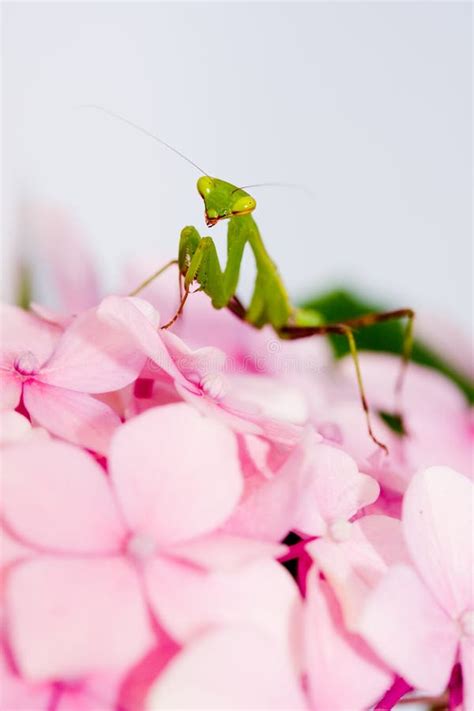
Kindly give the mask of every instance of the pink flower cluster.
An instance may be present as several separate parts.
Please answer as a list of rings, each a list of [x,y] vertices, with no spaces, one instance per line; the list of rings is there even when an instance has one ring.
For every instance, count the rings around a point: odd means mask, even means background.
[[[166,296],[149,293],[147,299],[111,296],[72,317],[58,317],[43,309],[27,312],[3,306],[0,372],[2,389],[1,568],[3,606],[0,624],[3,676],[0,695],[4,711],[153,711],[160,709],[308,709],[334,711],[391,708],[408,690],[432,697],[447,695],[452,708],[473,709],[474,603],[472,581],[472,482],[470,478],[471,420],[463,399],[454,386],[435,372],[411,365],[403,400],[407,437],[396,435],[376,413],[393,411],[397,358],[365,354],[361,359],[377,435],[391,450],[386,457],[368,437],[350,362],[334,365],[324,345],[316,339],[284,344],[265,330],[257,333],[228,314],[214,311],[197,295],[175,332],[161,331],[157,306],[170,310]]]

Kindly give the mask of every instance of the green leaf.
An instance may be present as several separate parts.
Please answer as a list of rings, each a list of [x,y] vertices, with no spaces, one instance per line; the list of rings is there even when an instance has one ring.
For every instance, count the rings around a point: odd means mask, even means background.
[[[306,301],[302,304],[304,308],[316,310],[324,316],[326,322],[338,322],[359,316],[368,313],[380,312],[388,310],[385,305],[368,301],[359,295],[351,291],[343,289],[337,289],[322,294]],[[355,332],[358,349],[401,354],[402,350],[403,336],[403,324],[399,321],[392,321],[363,328]],[[430,347],[416,338],[416,319],[415,322],[415,339],[413,347],[412,361],[437,370],[455,383],[462,391],[470,403],[474,402],[474,383]],[[345,338],[333,334],[330,338],[335,356],[340,359],[350,351]]]
[[[381,418],[393,432],[401,436],[403,436],[407,434],[401,415],[397,414],[390,413],[382,411],[377,412]]]

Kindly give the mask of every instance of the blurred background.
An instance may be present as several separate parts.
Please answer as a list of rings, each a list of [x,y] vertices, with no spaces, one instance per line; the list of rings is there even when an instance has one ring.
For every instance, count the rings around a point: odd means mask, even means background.
[[[266,243],[296,300],[336,285],[352,286],[387,306],[410,306],[438,314],[467,331],[471,322],[471,4],[459,2],[169,3],[5,3],[3,7],[3,298],[13,300],[17,259],[31,247],[21,208],[32,203],[64,209],[89,245],[105,291],[117,289],[123,265],[132,258],[149,259],[149,271],[176,254],[180,228],[192,223],[205,233],[202,204],[194,185],[200,174],[182,159],[132,129],[97,111],[78,107],[95,103],[124,115],[179,148],[208,173],[240,185],[267,182],[297,183],[307,188],[260,187],[252,191],[258,203],[256,217]],[[246,258],[242,295],[248,295],[253,276],[252,261]],[[36,299],[51,300],[47,281],[38,278]],[[225,226],[216,227],[211,235],[225,247]]]

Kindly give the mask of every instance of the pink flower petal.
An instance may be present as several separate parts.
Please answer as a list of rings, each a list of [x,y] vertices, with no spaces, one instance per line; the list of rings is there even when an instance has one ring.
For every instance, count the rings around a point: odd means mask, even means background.
[[[9,410],[7,411],[0,411],[0,446],[4,446],[21,442],[24,443],[36,441],[44,441],[50,438],[49,433],[44,429],[40,427],[32,427],[29,419],[15,410]]]
[[[13,371],[7,370],[0,367],[0,409],[13,410],[17,407],[20,401],[22,390],[22,385],[20,377],[16,375]]]
[[[10,669],[2,651],[0,658],[0,667],[1,689],[0,698],[1,708],[5,711],[50,711],[53,692],[53,687],[48,684],[33,684],[23,679]]]
[[[395,469],[396,478],[408,481],[412,474],[422,468],[439,464],[448,465],[468,476],[472,476],[472,430],[469,419],[469,408],[460,389],[443,375],[434,370],[411,363],[407,371],[401,400],[395,396],[395,384],[400,372],[400,362],[398,357],[364,352],[361,356],[361,364],[367,396],[373,408],[387,412],[396,412],[402,408],[405,427],[411,436],[393,445],[393,432],[389,439],[381,432],[382,441],[387,442],[390,450],[390,461],[396,464],[398,459],[398,473]],[[348,382],[352,382],[352,400],[357,403],[357,394],[354,382],[349,380],[352,373],[352,363],[350,358],[344,360],[341,374],[348,373]],[[350,454],[354,451],[353,434],[345,445],[350,444]],[[397,485],[399,491],[405,490]]]
[[[243,487],[235,436],[218,422],[203,417],[192,408],[180,403],[151,409],[123,425],[114,436],[109,459],[111,474],[124,515],[131,529],[152,538],[160,546],[166,546],[208,533],[224,522],[236,505]]]
[[[41,257],[49,269],[50,282],[54,287],[59,296],[62,308],[69,313],[76,313],[96,304],[99,299],[98,279],[94,267],[92,258],[80,230],[65,213],[59,209],[49,206],[32,206],[28,212],[28,226],[35,242],[38,246]]]
[[[471,630],[471,635],[462,637],[460,644],[460,656],[462,669],[463,685],[463,709],[467,710],[474,708],[474,638]],[[470,615],[473,615],[472,610]]]
[[[54,711],[92,711],[115,711],[116,706],[90,696],[87,692],[87,690],[77,689],[68,690],[67,688],[61,692],[58,700],[54,707]]]
[[[419,473],[413,478],[405,495],[403,509],[403,529],[409,550],[416,567],[426,584],[445,611],[453,617],[457,617],[468,607],[474,607],[472,572],[474,566],[472,534],[472,511],[474,487],[470,480],[448,467],[431,467]]]
[[[24,388],[24,399],[25,405],[31,417],[38,423],[56,436],[102,454],[107,454],[112,434],[120,424],[120,419],[110,407],[89,395],[48,385],[34,381],[29,381]]]
[[[206,536],[182,543],[174,544],[170,552],[174,558],[187,562],[204,569],[230,570],[260,559],[266,559],[279,558],[287,551],[287,547],[283,545],[269,542],[235,536],[220,531]]]
[[[157,634],[158,640],[157,645],[152,649],[135,665],[128,671],[121,681],[119,693],[116,697],[114,711],[143,711],[149,688],[176,653],[179,651],[179,647],[160,629]]]
[[[366,604],[363,615],[358,624],[359,631],[385,662],[409,683],[434,695],[442,693],[446,688],[455,660],[459,634],[457,626],[438,605],[414,571],[407,566],[399,565],[391,568]]]
[[[4,527],[0,527],[0,550],[1,554],[0,563],[0,568],[2,572],[12,564],[14,564],[20,560],[33,556],[35,551],[21,543],[4,529]],[[2,516],[4,510],[3,501],[2,503]]]
[[[377,499],[379,492],[379,486],[375,480],[360,473],[354,460],[340,449],[319,442],[318,436],[309,430],[287,460],[277,475],[292,478],[300,493],[300,504],[293,527],[308,535],[323,535],[331,524],[350,519],[362,507]]]
[[[189,299],[182,315],[173,326],[173,333],[183,339],[194,348],[200,348],[209,345],[223,350],[238,366],[241,371],[273,373],[280,377],[313,376],[315,372],[320,373],[321,368],[331,362],[330,345],[322,338],[303,339],[296,341],[282,341],[276,338],[274,331],[268,326],[259,330],[238,319],[226,309],[218,310],[213,308],[208,295],[198,291]],[[167,321],[175,314],[179,304],[179,295],[176,271],[170,269],[142,292],[145,298],[157,307],[164,316],[163,322]],[[128,265],[124,291],[128,291],[148,277],[150,270],[150,263],[158,265],[166,261],[166,256],[153,254],[143,256]]]
[[[293,469],[275,473],[269,465],[268,460],[271,456],[266,448],[260,451],[260,447],[267,445],[266,441],[259,438],[248,437],[240,439],[240,452],[242,464],[247,475],[244,481],[244,491],[242,497],[232,515],[224,525],[224,530],[228,533],[271,541],[281,541],[295,524],[302,493],[297,483],[296,473]]]
[[[347,531],[347,539],[338,541],[334,540],[329,537],[319,538],[306,545],[306,549],[330,583],[337,597],[343,611],[345,622],[349,629],[355,629],[368,597],[387,571],[390,565],[408,561],[408,555],[403,540],[400,521],[380,514],[362,518],[351,524]]]
[[[375,655],[360,637],[345,630],[341,612],[337,603],[327,583],[318,580],[313,569],[307,582],[307,597],[304,622],[304,635],[306,650],[306,666],[309,684],[309,692],[314,708],[335,711],[357,711],[371,707],[391,685],[394,675]]]
[[[270,419],[302,425],[307,423],[309,416],[308,405],[303,388],[283,382],[277,378],[256,374],[237,374],[230,376],[231,385],[236,392],[244,393],[248,400],[257,405],[261,414]]]
[[[181,382],[176,381],[176,389],[183,399],[191,404],[204,414],[221,420],[237,433],[263,435],[269,439],[287,443],[293,445],[301,436],[301,426],[291,421],[306,421],[307,415],[305,400],[298,389],[273,378],[259,377],[254,375],[244,376],[229,375],[223,373],[226,363],[230,369],[236,365],[232,360],[227,363],[227,355],[223,352],[211,346],[193,350],[174,334],[166,331],[161,335],[181,375]],[[151,377],[152,373],[148,367],[146,374]]]
[[[381,485],[398,492],[404,492],[406,488],[408,475],[405,463],[401,456],[402,444],[400,437],[391,431],[376,413],[372,412],[372,424],[375,436],[389,448],[388,456],[378,448],[368,434],[366,418],[358,397],[351,399],[334,399],[322,408],[318,418],[318,430],[329,439],[335,436],[330,430],[335,428],[336,442],[340,443],[345,452],[355,459],[360,470],[374,477]]]
[[[1,348],[5,358],[8,354],[11,361],[23,352],[31,351],[35,356],[40,366],[50,357],[61,334],[61,329],[46,322],[26,311],[15,306],[1,304],[0,309],[0,319],[2,331],[2,343]]]
[[[154,376],[165,373],[184,385],[188,384],[186,379],[178,368],[169,352],[163,337],[164,332],[159,332],[159,314],[144,300],[137,298],[110,296],[103,300],[98,310],[98,314],[102,321],[118,329],[126,338],[128,344],[132,344],[142,354],[148,358],[147,367]]]
[[[79,553],[111,553],[119,550],[126,534],[118,514],[106,475],[92,457],[71,445],[55,441],[47,441],[23,446],[13,446],[6,449],[3,454],[2,481],[2,513],[10,529],[25,543],[55,551]]]
[[[413,408],[418,410],[421,402],[430,402],[431,406],[441,408],[446,411],[456,411],[465,401],[461,391],[443,375],[433,369],[410,363],[406,373],[403,391],[403,406],[409,415]],[[379,408],[386,411],[396,410],[395,386],[400,370],[400,360],[398,356],[378,353],[363,352],[360,357],[365,389],[369,400],[374,408]],[[341,363],[341,370],[350,377],[353,371],[353,365],[350,357],[346,357]],[[356,383],[352,380],[354,392],[356,392]]]
[[[28,436],[32,431],[31,423],[28,419],[16,411],[12,410],[13,411],[0,411],[0,445],[12,444],[28,437]]]
[[[264,435],[264,430],[262,426],[262,419],[251,403],[241,403],[229,402],[227,397],[225,402],[205,395],[202,391],[198,392],[192,389],[193,385],[189,380],[187,385],[176,384],[176,389],[182,399],[190,404],[205,416],[218,420],[237,433],[253,435]]]
[[[74,682],[70,685],[66,683],[60,688],[59,697],[57,703],[54,707],[54,711],[120,711],[125,711],[126,707],[117,705],[117,699],[120,689],[122,674],[113,674],[109,675],[89,676],[84,680],[75,685]]]
[[[192,640],[195,636],[216,625],[233,624],[251,624],[261,629],[289,654],[289,667],[296,664],[293,643],[293,636],[301,606],[298,588],[289,574],[282,566],[271,560],[255,562],[232,571],[210,573],[183,565],[177,562],[157,557],[146,567],[146,581],[150,601],[160,621],[175,641],[182,644]]]
[[[269,636],[249,626],[241,625],[211,632],[197,639],[173,659],[151,689],[146,709],[152,711],[159,709],[202,709],[207,711],[229,709],[252,711],[259,709],[268,709],[284,711],[296,711],[307,707],[296,677],[288,667],[286,654]]]
[[[146,610],[142,602],[139,581],[130,565],[117,558],[102,558],[98,560],[72,560],[43,557],[20,565],[8,578],[5,596],[10,644],[17,664],[24,676],[33,681],[63,678],[71,680],[80,678],[91,673],[109,672],[123,670],[138,660],[154,643]]]
[[[161,335],[174,362],[182,374],[190,381],[199,383],[205,376],[222,372],[226,363],[227,357],[225,352],[214,347],[204,347],[194,350],[188,347],[184,341],[170,331],[164,330]]]
[[[42,320],[47,322],[51,325],[58,326],[62,331],[71,324],[75,317],[74,315],[65,315],[35,302],[31,302],[29,307],[31,312]]]
[[[146,357],[122,327],[102,317],[101,308],[89,310],[78,316],[64,332],[52,356],[41,370],[39,377],[43,382],[72,390],[91,393],[99,393],[120,389],[136,379],[146,361]]]

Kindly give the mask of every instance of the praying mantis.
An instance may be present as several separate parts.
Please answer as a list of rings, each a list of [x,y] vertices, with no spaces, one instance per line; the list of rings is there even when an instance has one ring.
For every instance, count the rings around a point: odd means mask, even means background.
[[[227,308],[240,320],[256,328],[270,325],[279,338],[290,340],[332,334],[338,334],[346,338],[354,365],[360,401],[365,414],[368,433],[375,444],[387,453],[388,449],[374,434],[353,331],[373,324],[398,319],[407,319],[403,342],[402,365],[396,387],[397,392],[401,389],[404,373],[411,355],[415,312],[408,307],[381,313],[372,313],[336,323],[325,323],[322,315],[313,310],[299,308],[293,305],[277,268],[266,249],[253,215],[256,208],[256,201],[245,188],[209,175],[171,145],[120,115],[103,108],[94,106],[151,137],[184,158],[203,174],[197,181],[197,190],[203,201],[206,226],[210,228],[222,220],[227,221],[227,262],[222,270],[214,241],[210,236],[201,236],[195,227],[186,225],[181,232],[177,259],[171,260],[131,292],[131,296],[137,295],[149,284],[171,266],[177,265],[179,272],[181,299],[174,317],[160,328],[169,329],[182,313],[192,289],[204,292],[211,300],[213,307],[217,309]],[[253,253],[256,266],[256,275],[253,293],[247,309],[236,296],[244,250],[248,244]]]

